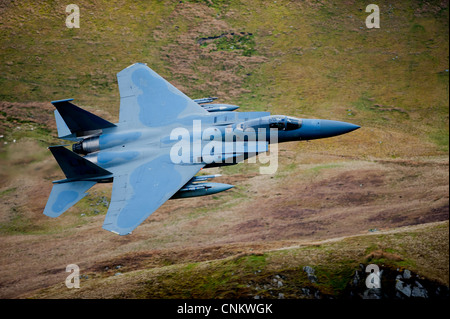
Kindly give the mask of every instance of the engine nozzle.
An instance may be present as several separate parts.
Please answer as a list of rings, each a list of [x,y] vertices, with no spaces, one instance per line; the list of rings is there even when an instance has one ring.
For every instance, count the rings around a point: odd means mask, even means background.
[[[87,138],[79,142],[72,145],[72,149],[74,153],[81,154],[86,155],[86,154],[98,151],[100,149],[99,142],[99,138],[100,137],[97,136],[93,137]]]

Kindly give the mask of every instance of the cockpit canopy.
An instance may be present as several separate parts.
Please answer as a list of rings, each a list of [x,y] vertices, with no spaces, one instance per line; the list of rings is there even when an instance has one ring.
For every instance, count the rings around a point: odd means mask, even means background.
[[[272,128],[276,128],[280,130],[291,131],[291,130],[295,130],[301,127],[301,121],[302,120],[291,117],[274,115],[276,116],[270,116],[269,119],[269,127]]]
[[[269,116],[259,118],[244,122],[238,125],[238,129],[241,129],[245,130],[250,128],[256,130],[259,128],[265,128],[270,129],[272,128],[280,130],[287,131],[295,130],[300,128],[302,124],[301,119],[299,119],[282,115],[275,115]]]
[[[292,117],[288,117],[287,115],[286,120],[287,118],[286,127],[286,131],[294,130],[298,129],[302,126],[302,122],[301,119],[294,118]]]

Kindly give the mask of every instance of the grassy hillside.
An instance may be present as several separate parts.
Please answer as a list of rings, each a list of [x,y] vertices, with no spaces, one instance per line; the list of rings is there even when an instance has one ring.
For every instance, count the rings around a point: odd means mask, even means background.
[[[82,1],[78,3],[80,10],[80,29],[65,28],[65,3],[56,1],[20,1],[3,4],[2,12],[0,100],[13,101],[45,101],[73,97],[79,104],[107,110],[115,120],[118,114],[118,95],[115,74],[125,67],[137,61],[146,63],[193,97],[215,95],[223,100],[241,105],[243,110],[264,110],[301,116],[329,118],[354,121],[364,127],[405,133],[435,144],[438,150],[448,151],[448,6],[446,1],[421,1],[379,2],[381,29],[366,29],[365,1],[308,1],[302,2],[280,1],[231,1],[154,1],[137,3],[122,1]],[[198,43],[199,39],[223,35],[227,36]]]
[[[385,230],[448,220],[449,74],[449,1],[379,1],[381,25],[380,29],[366,29],[365,2],[357,0],[339,1],[176,0],[158,1],[80,1],[80,29],[70,29],[65,26],[67,3],[60,1],[0,1],[0,253],[0,297],[17,297],[64,281],[66,264],[77,263],[84,269],[92,270],[104,261],[124,258],[130,254],[143,260],[142,266],[160,252],[176,254],[197,249],[224,251],[225,256],[231,256],[227,247],[232,246],[246,256],[237,257],[237,265],[258,265],[274,256],[268,249],[309,243],[333,238],[367,234],[369,229]],[[218,96],[218,102],[240,105],[240,111],[267,111],[299,117],[341,120],[360,125],[361,129],[339,137],[308,142],[279,144],[279,166],[275,175],[259,175],[258,165],[248,163],[207,171],[222,174],[221,181],[235,185],[231,191],[209,197],[168,201],[130,236],[120,238],[101,229],[110,197],[111,185],[96,185],[86,198],[59,218],[51,219],[42,215],[51,187],[51,181],[62,178],[62,173],[46,147],[59,144],[50,101],[73,97],[76,104],[111,121],[118,121],[119,107],[116,73],[134,62],[144,62],[192,98]],[[425,257],[402,250],[409,267],[424,273],[418,261],[432,264],[425,273],[433,280],[439,277],[431,270],[435,266],[448,274],[448,264],[440,257],[448,255],[448,236],[432,254]],[[173,268],[158,264],[154,274],[143,270],[142,276],[154,280],[175,269],[194,273],[208,264],[190,264],[218,259],[207,253],[201,261],[177,260]],[[219,269],[228,276],[236,266],[234,261],[213,261],[210,277]],[[364,262],[367,251],[379,238],[368,236],[353,262]],[[254,242],[261,243],[262,255],[251,256]],[[157,295],[150,295],[144,288],[136,296],[168,296],[163,288]],[[227,295],[199,284],[207,293]],[[310,247],[294,251],[298,255],[314,250]],[[330,269],[331,264],[317,262],[316,266]],[[418,236],[430,246],[429,237]],[[344,248],[330,245],[329,250]]]
[[[391,274],[397,272],[401,274],[406,269],[413,272],[415,278],[425,284],[423,275],[430,280],[427,286],[448,285],[448,254],[442,254],[442,250],[448,249],[448,223],[438,223],[424,227],[409,227],[390,233],[369,235],[343,239],[330,242],[318,242],[307,245],[295,246],[279,249],[258,243],[246,246],[247,253],[234,246],[217,247],[207,250],[192,249],[182,254],[172,251],[161,251],[155,254],[128,254],[116,259],[101,261],[81,274],[80,289],[67,289],[63,283],[23,296],[30,298],[183,298],[260,298],[268,299],[291,298],[313,299],[322,298],[350,298],[349,290],[362,295],[367,287],[354,284],[355,272],[365,280],[366,276],[361,265],[378,264],[384,272],[383,283],[385,290],[394,290],[395,281]],[[315,279],[311,281],[304,269],[305,266],[313,268]],[[435,259],[430,264],[430,257]]]

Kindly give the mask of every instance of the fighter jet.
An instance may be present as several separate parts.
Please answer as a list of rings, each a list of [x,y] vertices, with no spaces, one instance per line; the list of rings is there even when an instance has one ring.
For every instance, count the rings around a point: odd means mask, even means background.
[[[112,123],[71,103],[73,99],[60,100],[51,102],[56,108],[54,112],[59,138],[72,142],[72,151],[62,145],[48,147],[67,178],[55,181],[43,213],[50,217],[58,217],[87,195],[86,191],[98,183],[113,183],[110,203],[103,225],[104,229],[120,235],[129,234],[169,199],[210,195],[230,189],[233,185],[209,182],[218,175],[196,175],[203,168],[235,164],[269,150],[269,144],[290,141],[310,140],[335,136],[357,130],[359,126],[345,122],[317,119],[303,119],[282,115],[272,115],[268,112],[234,112],[237,106],[225,104],[209,104],[217,98],[191,99],[151,69],[146,64],[136,63],[120,71],[117,75],[120,98],[119,123]]]

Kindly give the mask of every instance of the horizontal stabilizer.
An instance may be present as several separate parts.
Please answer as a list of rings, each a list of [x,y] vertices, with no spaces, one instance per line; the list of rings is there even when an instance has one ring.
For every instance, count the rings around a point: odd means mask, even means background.
[[[49,148],[62,170],[67,178],[74,179],[79,179],[104,176],[107,175],[111,175],[112,173],[91,162],[62,146],[53,146]]]
[[[50,195],[44,210],[44,214],[50,217],[58,217],[68,209],[78,202],[80,200],[87,195],[86,191],[97,183],[94,181],[77,181],[73,182],[58,184],[54,184]]]
[[[78,136],[84,136],[83,132],[93,131],[115,126],[115,124],[109,122],[87,111],[80,108],[73,104],[69,102],[74,100],[72,99],[68,99],[64,100],[54,101],[51,102],[55,107],[58,111],[59,114],[64,121],[67,127],[70,131],[70,133],[77,133]]]

